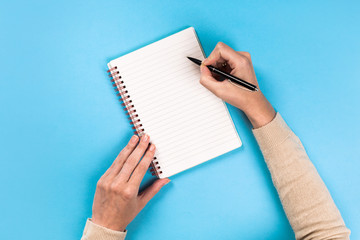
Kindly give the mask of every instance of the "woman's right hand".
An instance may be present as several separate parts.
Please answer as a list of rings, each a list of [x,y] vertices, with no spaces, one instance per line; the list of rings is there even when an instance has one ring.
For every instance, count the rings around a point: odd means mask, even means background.
[[[225,44],[220,42],[219,42],[208,58],[204,60],[201,69],[201,76],[200,83],[224,101],[242,110],[248,117],[254,128],[258,128],[267,124],[275,117],[275,111],[260,90],[256,92],[253,92],[238,86],[229,81],[217,81],[215,78],[219,76],[213,76],[209,69],[205,65],[211,65],[227,72],[235,76],[259,87],[252,64],[250,54],[246,52],[237,52]]]

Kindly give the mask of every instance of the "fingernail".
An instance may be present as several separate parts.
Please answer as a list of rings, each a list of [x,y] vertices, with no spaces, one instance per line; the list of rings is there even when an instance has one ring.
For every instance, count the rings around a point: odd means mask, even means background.
[[[152,143],[149,149],[150,151],[154,151],[155,149],[155,145],[153,144]]]
[[[131,138],[131,141],[132,143],[136,143],[138,141],[138,137],[135,135],[134,134]]]
[[[146,141],[144,142],[148,141],[149,137],[146,133],[143,137],[143,141]]]
[[[164,185],[168,184],[171,180],[169,179],[167,179],[167,183],[166,181]]]

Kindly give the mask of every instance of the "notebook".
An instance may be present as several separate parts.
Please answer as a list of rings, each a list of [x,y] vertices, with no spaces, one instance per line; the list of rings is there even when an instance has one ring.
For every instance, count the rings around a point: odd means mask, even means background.
[[[140,136],[146,133],[150,136],[151,142],[156,145],[156,151],[150,170],[153,174],[160,178],[168,177],[178,173],[240,147],[242,143],[234,125],[225,103],[214,95],[199,83],[200,75],[199,67],[187,59],[188,56],[204,60],[204,53],[193,26],[184,30],[125,55],[109,62],[108,70],[114,88],[136,134]]]

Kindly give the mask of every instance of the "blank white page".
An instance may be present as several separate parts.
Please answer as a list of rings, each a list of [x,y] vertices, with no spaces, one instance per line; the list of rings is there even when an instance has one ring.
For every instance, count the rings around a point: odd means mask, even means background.
[[[160,178],[168,177],[211,159],[230,151],[241,146],[241,142],[226,106],[224,102],[209,91],[199,83],[200,75],[199,67],[187,59],[187,55],[199,59],[204,59],[204,55],[194,29],[191,27],[112,61],[108,65],[109,69],[116,66],[136,111],[141,121],[142,127],[156,146],[156,157],[161,169]]]

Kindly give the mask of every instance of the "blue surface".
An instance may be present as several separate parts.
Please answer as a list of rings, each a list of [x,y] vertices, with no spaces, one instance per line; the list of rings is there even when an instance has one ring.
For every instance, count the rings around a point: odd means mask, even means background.
[[[2,1],[0,9],[0,187],[0,225],[1,239],[79,239],[87,217],[91,217],[91,207],[96,182],[128,140],[132,132],[106,75],[106,63],[110,60],[189,26],[194,26],[208,55],[219,40],[238,50],[245,50],[251,53],[259,82],[268,98],[302,140],[311,158],[328,187],[347,224],[352,231],[352,239],[360,239],[360,173],[360,124],[359,96],[360,80],[360,1],[233,1],[225,3],[202,1],[169,1],[165,4],[158,1],[139,3],[132,1],[15,1]],[[128,228],[128,239],[292,239],[294,235],[283,211],[265,164],[249,127],[249,123],[239,111],[230,106],[230,110],[243,143],[242,148],[172,178],[172,182],[161,191]]]

